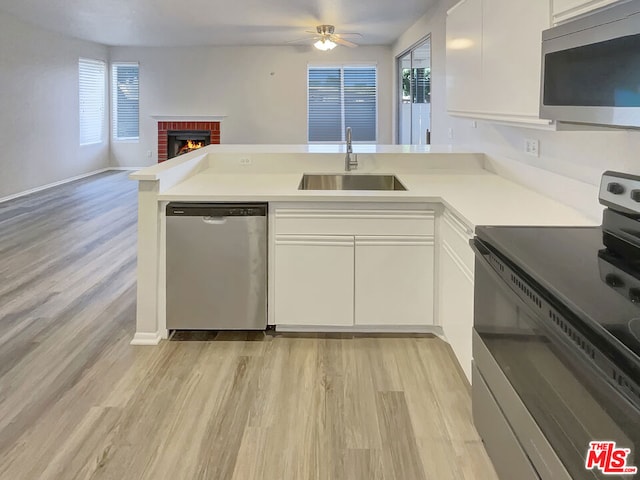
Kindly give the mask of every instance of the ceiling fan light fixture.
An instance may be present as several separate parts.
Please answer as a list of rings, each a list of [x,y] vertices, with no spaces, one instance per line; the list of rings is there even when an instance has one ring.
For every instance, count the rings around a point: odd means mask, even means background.
[[[331,50],[337,46],[337,44],[332,41],[328,39],[322,39],[314,43],[314,47],[318,49],[318,50],[325,51]]]

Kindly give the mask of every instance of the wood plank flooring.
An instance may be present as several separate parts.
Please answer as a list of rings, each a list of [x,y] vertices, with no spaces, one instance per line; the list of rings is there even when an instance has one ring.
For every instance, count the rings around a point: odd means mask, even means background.
[[[110,172],[0,204],[0,480],[144,479],[297,480],[313,479],[494,480],[496,476],[471,421],[469,392],[445,342],[427,336],[267,335],[260,333],[222,333],[212,339],[181,335],[156,347],[133,347],[128,344],[135,330],[136,185],[123,174]]]

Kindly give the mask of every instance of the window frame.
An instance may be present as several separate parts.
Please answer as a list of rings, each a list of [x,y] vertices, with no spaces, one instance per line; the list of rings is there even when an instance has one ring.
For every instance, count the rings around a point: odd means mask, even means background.
[[[414,69],[413,64],[414,52],[429,43],[429,67],[424,67],[429,69],[429,102],[430,106],[429,121],[429,131],[433,133],[433,106],[432,102],[433,88],[433,79],[432,75],[433,61],[433,45],[432,34],[430,33],[425,36],[400,53],[395,58],[395,77],[397,98],[395,102],[395,111],[396,115],[395,124],[395,132],[394,136],[395,144],[402,145],[406,145],[406,143],[402,143],[403,131],[402,119],[403,117],[402,106],[404,102],[403,96],[402,65],[403,58],[409,55],[409,69],[410,73],[409,86],[409,99],[408,103],[412,103],[414,95],[413,90],[414,85],[413,76]],[[409,126],[409,144],[414,145],[412,136],[413,124],[412,119]]]
[[[373,141],[369,140],[365,141],[353,141],[352,144],[378,144],[379,138],[379,74],[377,62],[354,62],[342,63],[328,62],[326,63],[320,62],[307,63],[306,82],[307,80],[306,91],[307,97],[306,106],[307,110],[306,114],[307,126],[307,144],[327,145],[345,143],[345,132],[346,128],[345,123],[344,78],[344,69],[369,68],[374,68],[376,81],[375,90],[375,138]],[[313,141],[309,140],[310,135],[309,124],[309,69],[320,69],[324,68],[328,69],[332,68],[341,70],[341,122],[342,126],[341,133],[341,140],[329,141]]]
[[[111,138],[113,142],[128,143],[139,143],[140,137],[140,67],[139,62],[111,62],[111,76],[110,78],[111,86],[110,90],[111,94],[111,120],[110,124],[111,134]],[[116,93],[117,84],[115,79],[116,73],[116,68],[123,67],[136,67],[138,71],[138,117],[137,119],[138,135],[134,137],[118,137],[118,131],[117,124],[118,120],[117,105],[117,91]]]
[[[106,76],[107,68],[107,63],[103,60],[83,57],[79,57],[78,62],[78,121],[79,146],[84,146],[97,145],[105,142],[104,132],[105,128],[106,105],[107,99],[107,80]],[[102,87],[101,91],[102,95],[101,101],[98,102],[101,111],[97,118],[99,118],[99,132],[96,140],[83,141],[82,117],[83,117],[81,68],[83,64],[98,66],[102,68]]]

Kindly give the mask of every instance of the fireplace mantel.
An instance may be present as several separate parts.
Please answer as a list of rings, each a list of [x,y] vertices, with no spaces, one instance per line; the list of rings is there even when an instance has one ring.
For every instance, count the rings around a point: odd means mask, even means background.
[[[206,122],[220,122],[224,120],[228,115],[220,115],[216,116],[210,115],[151,115],[151,119],[152,118],[158,121],[169,121],[182,122],[186,121],[193,122],[201,121]]]

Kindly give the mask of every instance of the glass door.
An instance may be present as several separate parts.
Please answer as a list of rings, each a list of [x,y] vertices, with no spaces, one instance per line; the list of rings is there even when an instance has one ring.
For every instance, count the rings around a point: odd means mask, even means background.
[[[398,125],[397,144],[425,145],[430,143],[431,119],[431,43],[430,36],[397,58],[398,84]]]

